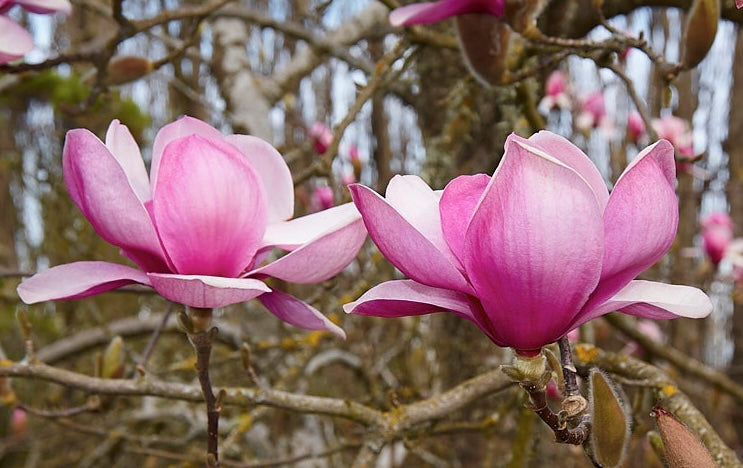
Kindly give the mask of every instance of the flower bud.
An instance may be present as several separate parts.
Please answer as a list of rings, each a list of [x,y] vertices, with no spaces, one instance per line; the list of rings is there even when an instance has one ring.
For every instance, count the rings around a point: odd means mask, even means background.
[[[495,86],[508,82],[512,66],[518,59],[522,50],[523,38],[512,30],[502,19],[487,15],[466,15],[456,17],[456,22],[461,48],[467,65],[474,76],[483,83]]]
[[[663,442],[665,458],[668,466],[677,467],[714,468],[718,466],[704,445],[691,430],[668,411],[660,407],[655,407],[650,415],[655,418]]]
[[[125,365],[124,343],[121,336],[115,336],[111,341],[103,354],[101,364],[101,378],[115,379],[120,378],[124,375]]]
[[[137,80],[149,74],[154,70],[154,63],[147,58],[135,56],[119,56],[113,58],[109,63],[107,68],[106,85],[120,85]]]
[[[15,436],[20,436],[24,434],[27,428],[28,422],[28,418],[27,414],[25,410],[20,408],[15,408],[11,414],[10,425],[11,433]]]
[[[608,376],[598,370],[592,369],[590,377],[590,404],[593,424],[591,434],[591,447],[594,458],[603,467],[613,467],[621,465],[623,459],[626,453],[631,434],[630,429],[630,423],[621,393],[621,389],[611,382]]]
[[[682,41],[683,41],[682,62],[683,66],[688,69],[697,66],[705,57],[713,44],[717,31],[719,21],[720,11],[719,0],[694,0],[691,8],[687,16]]]

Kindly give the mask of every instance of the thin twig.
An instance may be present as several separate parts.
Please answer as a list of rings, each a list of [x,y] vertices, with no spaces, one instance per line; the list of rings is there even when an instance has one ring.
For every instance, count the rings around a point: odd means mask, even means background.
[[[53,419],[54,418],[65,418],[88,412],[100,410],[101,402],[99,398],[95,396],[92,396],[82,405],[74,407],[57,410],[44,410],[30,407],[24,404],[18,404],[17,407],[31,414],[41,417]]]
[[[173,303],[169,303],[165,312],[160,322],[153,332],[150,338],[137,366],[138,368],[145,369],[148,361],[154,350],[156,344],[162,332],[166,327],[173,310]]]
[[[212,309],[203,309],[189,308],[189,325],[194,327],[189,330],[188,337],[196,352],[196,368],[207,410],[207,466],[219,467],[218,446],[218,429],[220,408],[213,390],[211,383],[209,369],[213,338],[218,332],[217,328],[208,328],[211,322],[212,314]]]

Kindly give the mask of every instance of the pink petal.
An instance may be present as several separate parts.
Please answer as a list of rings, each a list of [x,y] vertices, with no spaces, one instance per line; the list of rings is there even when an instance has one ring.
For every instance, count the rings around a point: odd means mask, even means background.
[[[262,248],[269,247],[277,247],[287,250],[293,250],[313,240],[338,227],[347,225],[361,218],[361,216],[353,203],[348,203],[287,221],[271,223],[267,226],[262,243]]]
[[[119,120],[115,119],[110,123],[106,136],[105,145],[116,159],[124,171],[132,188],[142,203],[146,202],[152,198],[148,175],[138,146],[128,128],[124,125],[120,124]]]
[[[466,231],[476,207],[491,178],[483,173],[472,176],[460,176],[450,182],[444,190],[439,206],[443,231],[447,244],[459,260],[463,260]]]
[[[602,209],[605,208],[609,198],[609,193],[605,182],[595,164],[577,147],[568,140],[563,137],[547,131],[541,131],[528,139],[528,143],[560,161],[577,172],[586,182],[593,191]]]
[[[584,304],[599,279],[603,246],[603,229],[599,205],[591,188],[579,174],[556,159],[532,148],[527,140],[511,134],[506,144],[506,152],[470,223],[466,236],[464,259],[466,271],[495,329],[507,344],[519,350],[533,350],[558,339],[568,331],[566,327]]]
[[[388,204],[419,232],[425,236],[452,264],[459,265],[459,261],[453,254],[444,237],[440,215],[439,203],[443,191],[433,191],[420,177],[412,175],[396,175],[391,179],[386,190],[385,198]]]
[[[463,275],[456,267],[435,245],[413,226],[384,199],[375,192],[362,185],[355,184],[349,186],[354,202],[361,213],[370,236],[388,260],[410,278],[427,285],[466,292],[472,292],[471,287]],[[431,216],[439,217],[437,212]]]
[[[321,282],[339,273],[355,258],[366,237],[366,232],[362,220],[359,218],[354,221],[330,231],[275,261],[263,267],[248,273],[247,276],[260,276],[265,275],[275,277],[292,283],[309,284]]]
[[[423,2],[407,5],[392,11],[389,16],[389,21],[392,26],[407,26],[417,24],[428,24],[441,21],[450,17],[468,13],[487,13],[497,16],[502,16],[504,12],[504,1],[500,0],[491,0],[487,1],[477,0],[443,0],[435,2]]]
[[[280,319],[292,325],[302,328],[312,330],[326,330],[344,339],[346,338],[345,332],[316,309],[305,302],[301,301],[290,295],[279,291],[272,291],[272,292],[264,294],[259,297],[260,302],[273,314]]]
[[[155,188],[156,184],[163,152],[167,145],[174,140],[185,136],[198,135],[203,137],[208,140],[224,140],[224,135],[220,132],[208,124],[202,121],[189,116],[184,116],[178,120],[162,127],[155,136],[153,147],[150,174],[151,187]]]
[[[86,129],[75,129],[67,133],[63,153],[63,164],[65,181],[70,196],[101,237],[108,242],[118,246],[132,254],[132,258],[146,271],[163,271],[165,267],[165,257],[150,217],[142,203],[133,190],[126,173],[117,160],[97,137]]]
[[[71,3],[67,0],[14,0],[15,4],[20,5],[25,9],[31,12],[39,14],[50,14],[58,12],[68,15],[71,13]]]
[[[472,322],[480,328],[489,338],[498,344],[482,311],[478,304],[467,295],[460,292],[427,286],[411,280],[395,280],[382,283],[372,288],[355,301],[344,305],[344,310],[348,313],[391,318],[420,315],[441,312],[451,312]]]
[[[137,283],[149,285],[150,283],[146,275],[141,271],[127,266],[99,261],[85,261],[56,266],[41,272],[25,280],[18,286],[17,291],[20,297],[25,303],[30,304],[52,300],[70,300],[83,298],[121,287],[128,284]]]
[[[162,296],[174,302],[193,307],[208,308],[222,307],[252,299],[260,295],[272,291],[269,287],[259,280],[247,278],[230,278],[202,275],[183,275],[150,273],[148,276],[154,289]]]
[[[606,300],[626,285],[640,273],[656,263],[669,249],[675,236],[678,223],[678,205],[675,193],[675,168],[673,146],[664,139],[642,151],[626,169],[616,184],[604,213],[605,249],[600,283],[586,307],[590,309]]]
[[[33,49],[34,46],[32,37],[24,28],[7,17],[0,15],[0,64],[4,64],[20,58]]]
[[[266,223],[266,194],[260,177],[235,147],[220,140],[210,140],[195,135],[174,140],[164,149],[160,164],[160,171],[154,191],[152,206],[154,219],[164,247],[178,272],[182,274],[236,277],[246,268],[250,266],[264,234]]]
[[[593,310],[584,313],[577,317],[571,328],[575,328],[593,319],[614,311],[619,311],[627,314],[654,319],[673,319],[681,317],[694,318],[703,318],[710,314],[713,308],[710,298],[699,289],[687,286],[676,285],[640,280],[632,281],[606,302]]]
[[[262,179],[265,187],[272,189],[268,202],[268,222],[283,221],[292,217],[294,209],[294,190],[293,181],[288,166],[279,152],[270,144],[259,138],[246,135],[229,135],[224,138],[241,151]]]

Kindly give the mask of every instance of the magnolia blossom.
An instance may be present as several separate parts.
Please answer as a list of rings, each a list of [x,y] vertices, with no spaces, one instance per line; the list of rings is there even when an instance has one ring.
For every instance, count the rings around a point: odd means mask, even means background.
[[[514,348],[518,354],[530,355],[584,323],[614,310],[647,318],[705,317],[713,309],[710,300],[700,289],[632,279],[659,260],[671,246],[676,232],[678,220],[673,149],[666,140],[648,147],[627,167],[610,195],[596,166],[576,146],[551,132],[540,132],[527,140],[512,134],[506,141],[504,157],[492,177],[483,174],[457,177],[442,191],[433,191],[417,176],[396,176],[389,184],[384,198],[363,185],[351,185],[351,193],[371,236],[385,257],[409,278],[381,283],[344,308],[349,313],[390,317],[417,315],[449,310],[477,325],[495,344]]]
[[[328,148],[333,142],[333,135],[331,130],[323,124],[319,122],[315,122],[310,129],[309,136],[315,149],[318,154],[322,154],[326,152]]]
[[[32,13],[45,14],[52,14],[58,12],[69,14],[71,10],[71,6],[68,0],[0,0],[0,64],[4,64],[22,57],[33,48],[33,41],[31,35],[21,26],[9,18],[5,15],[12,7],[17,5]]]
[[[365,238],[364,226],[355,207],[351,203],[290,221],[294,208],[292,177],[282,156],[269,144],[258,138],[245,135],[224,135],[201,120],[185,117],[162,128],[155,137],[149,179],[138,147],[127,127],[114,120],[109,127],[104,144],[88,130],[79,129],[68,131],[63,152],[63,166],[66,185],[72,199],[104,240],[121,248],[121,252],[140,268],[99,261],[79,262],[53,267],[22,282],[17,291],[25,303],[62,299],[79,299],[133,283],[150,286],[167,299],[193,307],[211,308],[224,306],[257,297],[269,311],[290,324],[311,329],[325,329],[342,336],[344,332],[311,306],[285,293],[269,287],[263,280],[270,277],[297,283],[317,283],[336,275],[352,261]],[[275,246],[291,253],[262,266]]]
[[[680,156],[685,157],[690,159],[694,157],[693,142],[693,135],[689,123],[685,120],[672,115],[667,115],[661,118],[652,120],[652,125],[659,138],[668,140],[674,147]]]
[[[314,206],[317,210],[324,210],[330,208],[334,206],[334,196],[333,189],[328,186],[319,186],[314,189],[312,196],[312,202]]]
[[[627,121],[627,132],[628,140],[633,143],[637,143],[646,133],[646,127],[643,119],[638,111],[633,111],[629,113]]]
[[[428,24],[438,22],[454,16],[473,13],[489,14],[498,17],[504,15],[505,4],[505,0],[441,0],[436,2],[423,2],[410,4],[396,9],[391,12],[389,16],[390,23],[394,26],[408,26],[418,24]]]
[[[562,71],[556,70],[550,74],[545,83],[545,95],[540,102],[538,107],[545,113],[555,109],[571,109],[571,98],[568,90],[568,86],[566,76]]]
[[[718,265],[722,260],[733,239],[734,224],[728,213],[718,212],[707,215],[701,222],[701,226],[702,246],[704,251],[711,260],[713,264]]]

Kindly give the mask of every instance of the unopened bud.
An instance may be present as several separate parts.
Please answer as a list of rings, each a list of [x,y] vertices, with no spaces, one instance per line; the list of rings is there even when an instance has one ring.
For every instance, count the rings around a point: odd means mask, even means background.
[[[16,436],[20,436],[24,434],[27,428],[28,420],[28,416],[25,410],[20,408],[15,408],[12,413],[10,423],[11,433]]]
[[[123,377],[125,368],[125,362],[124,343],[121,336],[116,336],[111,341],[102,356],[100,376],[103,378],[112,379],[117,379]]]
[[[705,57],[713,44],[717,31],[720,14],[720,9],[719,0],[694,0],[691,8],[687,16],[682,39],[683,43],[682,60],[683,66],[688,69],[697,66]]]
[[[107,68],[106,85],[119,85],[134,81],[143,77],[149,74],[154,70],[154,63],[147,58],[135,56],[119,56],[113,58],[109,63]]]
[[[663,443],[666,462],[669,466],[681,468],[716,468],[717,465],[706,448],[692,431],[668,411],[660,407],[655,407],[650,415],[655,418]]]
[[[595,460],[603,467],[613,467],[621,465],[623,459],[626,453],[631,434],[630,429],[630,420],[621,395],[621,389],[612,382],[609,377],[600,371],[593,369],[590,376],[590,402],[592,419],[591,442],[591,447]]]
[[[467,65],[474,76],[484,83],[495,86],[506,83],[511,75],[510,71],[518,60],[523,50],[523,38],[512,30],[502,19],[489,15],[463,15],[456,17],[457,30],[459,35],[461,48]]]

